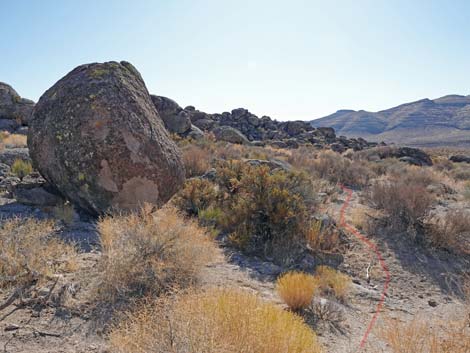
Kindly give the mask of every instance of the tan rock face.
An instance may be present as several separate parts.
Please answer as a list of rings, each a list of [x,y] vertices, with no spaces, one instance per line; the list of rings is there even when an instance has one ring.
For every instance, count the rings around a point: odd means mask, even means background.
[[[177,191],[184,181],[184,168],[179,151],[167,133],[138,71],[129,63],[108,62],[83,65],[76,68],[59,81],[42,96],[34,110],[29,132],[28,141],[33,164],[50,183],[79,207],[93,214],[101,214],[112,209],[129,210],[139,208],[145,201],[161,206]]]

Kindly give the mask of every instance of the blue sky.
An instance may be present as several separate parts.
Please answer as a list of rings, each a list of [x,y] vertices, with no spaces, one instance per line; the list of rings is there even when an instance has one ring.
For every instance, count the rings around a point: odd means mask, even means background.
[[[195,0],[139,1],[84,0],[52,1],[0,0],[0,80],[11,84],[22,96],[37,100],[43,92],[76,66],[84,63],[114,60],[126,60],[132,62],[142,74],[151,93],[171,97],[183,106],[191,105],[208,112],[220,112],[243,106],[258,115],[268,115],[279,120],[310,119],[321,117],[343,108],[375,111],[422,98],[435,98],[448,94],[470,94],[470,1],[380,1],[318,1],[314,0],[264,1]]]

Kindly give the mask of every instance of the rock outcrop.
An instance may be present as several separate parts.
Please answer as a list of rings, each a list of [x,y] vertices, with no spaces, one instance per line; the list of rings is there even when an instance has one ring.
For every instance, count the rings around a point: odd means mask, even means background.
[[[379,145],[375,143],[370,143],[361,138],[356,138],[349,139],[343,136],[337,137],[333,128],[329,127],[314,128],[308,121],[293,121],[279,122],[267,116],[258,117],[242,107],[228,112],[209,114],[198,110],[193,106],[188,106],[183,109],[174,101],[168,98],[157,96],[151,96],[156,107],[165,122],[165,126],[170,132],[178,134],[183,137],[201,138],[200,131],[212,132],[218,140],[242,144],[250,144],[258,146],[270,145],[279,148],[297,148],[303,144],[311,144],[319,148],[332,149],[340,153],[350,149],[359,150]],[[185,119],[189,118],[189,122]]]
[[[448,159],[451,161],[455,163],[470,163],[470,156],[462,155],[453,155]]]
[[[6,130],[12,133],[23,125],[27,125],[30,119],[32,111],[34,107],[34,102],[28,99],[22,98],[20,96],[10,85],[0,82],[0,130]]]
[[[88,64],[77,67],[44,93],[35,107],[30,125],[28,144],[33,164],[48,182],[76,205],[92,214],[101,214],[112,209],[131,210],[138,208],[145,202],[162,205],[178,190],[184,180],[184,169],[179,150],[170,138],[153,104],[144,82],[138,71],[128,62],[108,62]]]

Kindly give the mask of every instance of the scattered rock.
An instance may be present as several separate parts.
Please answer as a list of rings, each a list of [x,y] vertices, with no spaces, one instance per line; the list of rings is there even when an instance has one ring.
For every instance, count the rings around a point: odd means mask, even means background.
[[[34,110],[28,136],[28,144],[34,165],[48,182],[79,207],[93,214],[101,214],[111,209],[134,210],[146,202],[162,206],[180,187],[184,179],[184,168],[179,150],[170,138],[157,114],[144,82],[138,71],[128,62],[109,62],[80,65],[60,80],[41,97]]]
[[[438,305],[437,301],[436,301],[432,299],[431,298],[428,302],[428,305],[432,307],[437,307]]]

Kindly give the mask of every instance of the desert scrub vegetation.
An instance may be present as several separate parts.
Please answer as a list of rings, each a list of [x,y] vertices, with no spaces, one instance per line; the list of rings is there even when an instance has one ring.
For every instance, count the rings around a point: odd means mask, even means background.
[[[32,173],[33,170],[30,162],[22,160],[23,159],[16,159],[12,165],[11,170],[12,173],[22,180],[23,178]]]
[[[444,249],[457,254],[467,255],[470,254],[470,211],[462,209],[452,209],[447,212],[441,217],[437,217],[426,224],[426,240],[434,247]]]
[[[388,319],[379,329],[379,337],[387,343],[393,353],[413,353],[417,352],[438,353],[466,353],[470,351],[470,327],[468,322],[462,321],[447,322],[443,323],[431,322],[422,318],[416,318],[409,322],[400,322],[396,320]]]
[[[314,277],[317,283],[318,288],[321,293],[332,296],[341,301],[346,301],[348,295],[350,291],[352,283],[350,277],[334,269],[323,265],[316,268]]]
[[[318,286],[318,282],[314,276],[305,273],[292,271],[293,272],[288,272],[278,278],[276,282],[276,290],[280,297],[290,309],[297,312],[308,307],[311,303],[313,297]]]
[[[304,169],[313,176],[327,180],[332,183],[340,183],[352,186],[362,187],[366,186],[374,175],[370,167],[368,162],[360,160],[356,161],[353,161],[333,151],[321,151],[313,158],[295,156],[302,151],[294,151],[289,160],[293,165],[300,169]]]
[[[305,232],[308,226],[309,218],[314,206],[314,195],[312,187],[312,180],[303,173],[280,170],[272,170],[267,166],[255,166],[239,161],[222,161],[217,164],[215,182],[204,180],[190,180],[185,187],[175,199],[176,205],[190,215],[203,215],[204,221],[212,223],[222,232],[229,235],[232,243],[248,253],[257,253],[280,259],[305,243]],[[208,218],[212,215],[213,219]]]
[[[188,144],[182,148],[183,160],[185,167],[186,173],[186,177],[189,178],[202,175],[210,169],[213,156],[213,152],[208,148],[194,144]]]
[[[322,220],[312,220],[304,232],[306,244],[309,249],[316,252],[318,251],[322,252],[331,253],[340,251],[341,242],[341,238],[340,231],[336,227],[330,226],[324,226]]]
[[[426,185],[421,176],[416,179],[405,176],[401,178],[395,178],[391,177],[387,179],[375,181],[368,191],[367,196],[372,205],[385,213],[385,217],[381,218],[379,223],[384,223],[385,227],[392,231],[407,231],[415,240],[420,233],[424,219],[427,215],[434,201],[434,196],[427,190]]]
[[[137,298],[147,295],[160,295],[171,289],[185,288],[197,282],[199,270],[213,258],[216,248],[212,241],[208,238],[204,230],[193,221],[185,219],[173,208],[166,207],[154,213],[150,212],[150,207],[145,207],[138,213],[123,215],[107,216],[99,221],[98,226],[102,249],[102,255],[98,263],[99,271],[99,277],[97,282],[96,295],[101,301],[114,302],[121,299]]]
[[[176,196],[174,201],[176,206],[190,216],[199,216],[201,212],[207,209],[215,204],[219,195],[216,185],[210,181],[205,179],[194,178],[186,181],[184,186],[177,196]]]
[[[113,352],[122,353],[163,353],[172,352],[185,353],[206,352],[229,353],[282,353],[286,352],[299,353],[320,353],[322,350],[314,332],[303,322],[302,318],[270,303],[264,302],[254,294],[234,289],[210,289],[204,292],[195,292],[181,295],[171,300],[167,298],[156,303],[152,303],[135,312],[129,314],[127,319],[116,326],[110,335],[110,344]]]
[[[65,243],[54,234],[55,226],[53,222],[37,220],[32,219],[15,219],[7,221],[0,226],[0,288],[8,289],[22,287],[27,287],[31,285],[39,285],[57,274],[73,271],[76,267],[77,251],[73,245]]]

